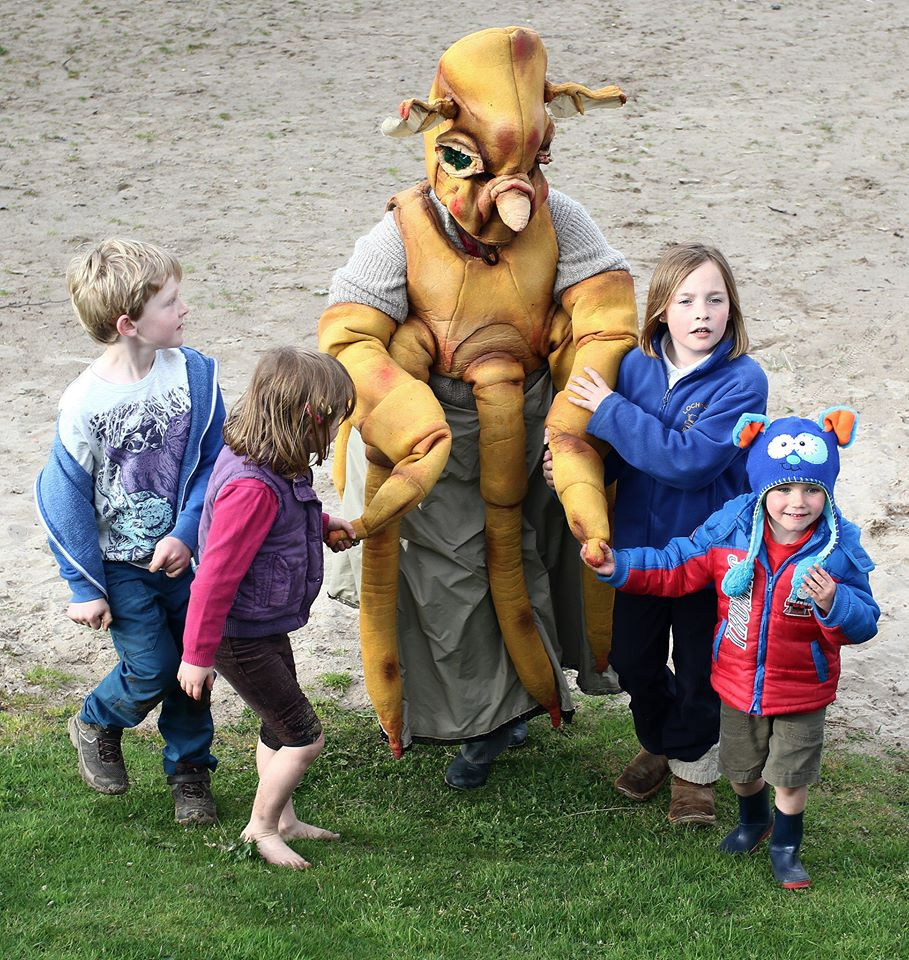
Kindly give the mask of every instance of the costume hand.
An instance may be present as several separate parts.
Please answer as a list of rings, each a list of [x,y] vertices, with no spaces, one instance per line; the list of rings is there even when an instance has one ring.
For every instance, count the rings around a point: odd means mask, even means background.
[[[329,516],[326,531],[325,542],[333,552],[342,552],[357,545],[356,533],[351,523],[343,518]]]
[[[94,600],[82,602],[73,602],[68,605],[66,615],[77,624],[89,626],[93,629],[107,630],[112,621],[112,616],[109,605],[105,599],[99,598]]]
[[[824,616],[828,614],[833,604],[837,585],[835,580],[819,565],[813,565],[803,577],[802,586]]]
[[[177,678],[180,686],[186,694],[196,700],[201,700],[204,689],[212,690],[215,676],[213,667],[201,667],[181,661],[177,674]]]
[[[606,542],[601,540],[600,547],[604,555],[604,560],[598,567],[589,561],[587,555],[587,543],[583,544],[581,548],[580,555],[583,562],[595,572],[605,577],[611,576],[615,571],[615,566],[614,555],[611,549]]]
[[[191,558],[191,551],[182,541],[175,537],[169,536],[161,539],[156,545],[149,568],[150,573],[163,569],[167,576],[173,578],[179,576],[188,568]]]
[[[575,376],[567,385],[566,389],[577,396],[568,395],[568,399],[571,403],[589,410],[595,412],[602,400],[615,392],[610,388],[597,371],[589,367],[584,368],[587,377]]]

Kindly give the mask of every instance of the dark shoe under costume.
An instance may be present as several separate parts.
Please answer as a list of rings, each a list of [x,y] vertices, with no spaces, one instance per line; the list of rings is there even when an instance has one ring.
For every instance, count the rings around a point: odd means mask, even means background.
[[[745,854],[753,852],[771,833],[773,823],[769,803],[769,787],[765,783],[762,790],[753,795],[745,797],[739,796],[739,823],[724,839],[718,847],[723,852],[737,854]]]
[[[187,764],[178,764],[176,773],[168,775],[167,779],[175,804],[175,820],[182,825],[213,825],[217,819],[217,812],[210,788],[210,769],[203,767],[199,767]]]
[[[486,783],[492,763],[474,763],[464,758],[459,752],[447,769],[444,776],[445,782],[450,788],[467,791],[481,787]]]
[[[667,819],[674,824],[696,826],[711,826],[716,822],[714,784],[697,784],[673,775],[672,781],[671,798]]]
[[[803,813],[790,815],[782,813],[776,808],[773,829],[769,846],[769,853],[774,876],[778,884],[785,889],[803,889],[810,886],[811,881],[799,858],[799,852],[803,831]]]
[[[121,730],[112,731],[96,725],[84,723],[77,714],[70,718],[67,725],[69,737],[78,753],[79,772],[83,780],[96,791],[111,795],[118,795],[126,792],[129,784],[121,748]]]
[[[635,800],[644,801],[655,795],[660,789],[670,774],[667,758],[663,755],[656,755],[642,748],[638,754],[633,758],[614,782],[614,788],[621,793]]]
[[[520,720],[511,726],[508,744],[508,749],[515,749],[523,747],[527,744],[529,733],[528,725],[526,721]]]

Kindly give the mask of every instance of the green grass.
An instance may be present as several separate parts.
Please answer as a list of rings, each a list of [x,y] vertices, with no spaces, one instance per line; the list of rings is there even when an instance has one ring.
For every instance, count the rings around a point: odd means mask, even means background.
[[[643,806],[614,794],[608,783],[635,748],[626,710],[614,701],[584,699],[574,723],[562,734],[549,731],[541,718],[532,722],[530,744],[498,760],[487,788],[467,795],[445,789],[440,776],[453,749],[416,747],[397,763],[376,736],[374,718],[319,702],[328,744],[295,796],[299,814],[312,822],[342,831],[341,842],[294,844],[315,866],[301,873],[268,867],[237,841],[255,790],[253,717],[218,732],[215,746],[221,765],[213,780],[222,826],[184,831],[174,824],[154,733],[123,738],[132,786],[126,797],[100,797],[81,783],[63,726],[73,704],[55,709],[21,698],[0,714],[0,958],[32,958],[146,960],[301,960],[311,958],[448,960],[631,958],[888,960],[909,955],[909,841],[905,754],[885,760],[829,752],[822,782],[809,799],[803,857],[815,886],[797,895],[774,887],[764,851],[744,861],[719,855],[715,845],[734,819],[734,803],[727,785],[718,789],[721,829],[697,832],[671,828],[665,820],[666,792]]]
[[[25,673],[25,678],[29,683],[43,687],[47,691],[56,691],[78,679],[75,675],[51,667],[37,666]]]
[[[318,681],[324,686],[333,691],[343,695],[353,683],[353,678],[349,673],[343,672],[327,672],[318,676]]]

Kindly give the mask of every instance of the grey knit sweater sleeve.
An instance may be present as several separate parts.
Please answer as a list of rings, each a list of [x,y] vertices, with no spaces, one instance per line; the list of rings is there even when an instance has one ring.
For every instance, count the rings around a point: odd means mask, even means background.
[[[403,322],[409,314],[406,287],[406,252],[393,212],[389,211],[370,232],[357,240],[352,256],[346,265],[334,273],[329,293],[328,305],[346,302],[361,303],[385,312],[398,322]],[[548,201],[559,248],[559,256],[554,292],[556,299],[569,287],[595,274],[612,270],[630,270],[629,265],[622,255],[610,246],[583,206],[560,192],[551,189]],[[442,223],[451,242],[460,248],[456,231],[447,210],[432,196],[433,201],[442,216]]]
[[[406,289],[406,257],[405,248],[392,211],[388,211],[380,222],[367,234],[358,239],[351,257],[347,264],[334,273],[329,291],[328,306],[344,302],[353,302],[368,305],[386,313],[398,322],[403,322],[409,313]]]
[[[568,287],[598,273],[614,270],[630,270],[629,265],[621,253],[610,246],[602,233],[582,205],[556,190],[550,190],[548,201],[559,248],[559,257],[554,292],[557,301]]]

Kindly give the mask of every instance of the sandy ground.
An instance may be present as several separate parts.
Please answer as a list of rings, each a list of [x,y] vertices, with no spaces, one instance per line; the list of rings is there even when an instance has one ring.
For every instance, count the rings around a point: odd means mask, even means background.
[[[192,308],[187,341],[219,358],[227,402],[237,398],[260,350],[276,343],[312,344],[332,271],[346,260],[356,238],[381,216],[388,196],[422,178],[422,146],[383,138],[377,126],[407,96],[426,96],[439,53],[462,34],[491,25],[530,24],[542,34],[550,51],[550,79],[621,85],[630,97],[625,109],[560,122],[548,176],[552,184],[585,204],[610,241],[632,261],[641,308],[653,262],[667,241],[695,238],[717,243],[733,263],[757,357],[771,377],[771,414],[815,415],[828,405],[848,402],[863,413],[858,441],[843,457],[838,503],[865,531],[865,545],[878,563],[872,582],[883,612],[877,640],[845,653],[840,698],[829,713],[839,737],[875,750],[909,743],[907,618],[909,533],[906,282],[909,194],[905,57],[909,9],[901,0],[698,0],[667,5],[648,1],[460,4],[456,19],[414,0],[343,5],[337,2],[46,0],[35,4],[0,3],[0,380],[3,540],[0,562],[0,695],[43,688],[60,697],[85,693],[115,660],[106,637],[75,627],[62,616],[67,596],[34,517],[31,486],[52,438],[58,395],[97,352],[70,314],[63,277],[69,257],[85,242],[118,233],[154,240],[174,250],[186,266],[185,297]],[[330,696],[321,676],[344,672],[355,678],[342,702],[365,705],[354,613],[322,597],[296,643],[301,670],[311,691]],[[230,715],[237,703],[224,685],[218,711]],[[333,500],[326,471],[317,480],[326,503]],[[49,669],[73,678],[59,687]]]

